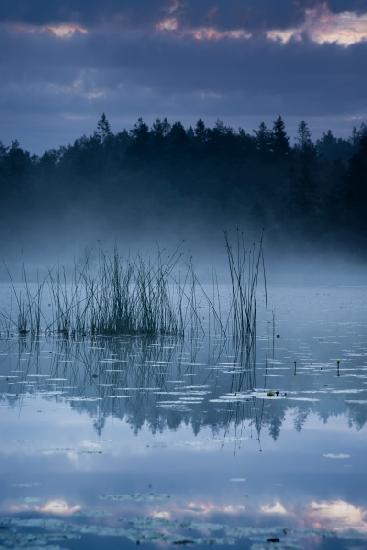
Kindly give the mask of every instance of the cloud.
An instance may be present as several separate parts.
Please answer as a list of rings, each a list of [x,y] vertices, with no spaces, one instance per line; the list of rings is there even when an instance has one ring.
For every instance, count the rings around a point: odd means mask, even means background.
[[[76,34],[87,34],[88,30],[84,27],[78,24],[72,23],[68,23],[45,25],[38,25],[36,26],[29,24],[14,23],[6,27],[8,30],[12,31],[17,34],[42,34],[47,33],[61,39],[65,39],[73,37]]]
[[[348,11],[338,13],[334,13],[324,4],[314,9],[306,10],[304,21],[300,26],[286,29],[273,29],[267,32],[267,37],[274,40],[278,40],[283,43],[287,43],[291,40],[302,41],[304,35],[314,42],[319,44],[330,43],[335,43],[340,45],[347,46],[363,41],[367,41],[367,6],[366,13],[360,15],[354,12]]]
[[[261,512],[266,515],[279,515],[281,516],[290,515],[290,512],[278,501],[274,502],[276,503],[270,504],[266,504],[262,506],[261,507]]]
[[[366,509],[340,499],[338,500],[330,501],[312,502],[308,513],[308,517],[312,523],[313,527],[320,528],[334,529],[338,531],[343,531],[349,529],[356,529],[358,532],[367,533],[367,513]]]
[[[43,505],[31,502],[34,500],[35,502],[39,500],[38,498],[34,499],[31,498],[23,504],[11,504],[9,508],[12,513],[36,512],[38,513],[47,515],[66,516],[71,516],[76,513],[80,512],[81,508],[79,505],[69,505],[66,500],[62,499],[54,499],[46,501]]]
[[[275,118],[279,113],[293,119],[312,118],[318,126],[328,126],[332,121],[346,132],[367,114],[367,75],[362,69],[367,52],[367,42],[363,39],[367,17],[358,11],[362,4],[352,0],[346,10],[346,2],[330,0],[328,4],[314,0],[301,1],[245,0],[123,0],[66,0],[62,2],[3,0],[0,5],[0,115],[2,122],[2,141],[19,138],[37,149],[52,145],[90,131],[102,111],[106,111],[115,127],[127,124],[141,115],[149,120],[157,116],[168,116],[189,123],[202,116],[211,121],[219,117],[251,129],[264,118]]]
[[[210,502],[201,502],[193,501],[188,503],[184,509],[185,512],[189,514],[193,514],[196,516],[210,516],[216,514],[241,515],[245,512],[246,509],[244,505],[232,504],[217,504]]]
[[[348,11],[353,12],[360,14],[366,13],[367,9],[365,0],[328,0],[324,2],[322,0],[317,3],[320,4],[325,3],[329,7],[331,11],[335,13],[344,12]]]
[[[361,13],[366,12],[365,0],[283,0],[279,3],[272,0],[199,0],[138,0],[87,0],[65,0],[61,1],[37,0],[30,2],[23,0],[3,0],[0,4],[0,21],[24,23],[40,25],[72,22],[92,26],[115,22],[136,28],[142,28],[154,24],[165,17],[175,16],[183,27],[214,27],[222,31],[230,30],[236,27],[244,28],[248,33],[257,30],[286,29],[302,24],[306,10],[324,5],[336,13],[347,11]]]
[[[118,23],[123,26],[143,27],[151,24],[166,13],[170,6],[169,0],[106,0],[102,2],[98,0],[34,0],[30,2],[26,0],[2,0],[0,4],[0,22],[23,23],[37,25],[68,23],[76,23],[86,26],[98,26],[108,23]]]
[[[107,41],[103,33],[75,36],[72,41],[55,41],[46,34],[38,36],[24,35],[17,37],[11,34],[0,37],[0,48],[8,52],[7,58],[1,60],[2,81],[0,85],[0,102],[3,94],[18,92],[40,93],[44,102],[47,96],[68,99],[87,99],[86,94],[98,92],[98,97],[118,98],[140,90],[141,99],[162,95],[161,105],[170,104],[175,97],[187,96],[196,108],[204,100],[204,110],[211,106],[218,112],[246,113],[255,112],[271,113],[280,111],[290,114],[318,115],[324,113],[348,113],[362,110],[366,106],[365,99],[367,76],[360,70],[367,51],[367,44],[363,43],[342,49],[334,44],[315,44],[307,40],[301,43],[294,42],[284,45],[261,39],[225,41],[200,41],[168,35],[160,36],[149,36],[110,34]]]

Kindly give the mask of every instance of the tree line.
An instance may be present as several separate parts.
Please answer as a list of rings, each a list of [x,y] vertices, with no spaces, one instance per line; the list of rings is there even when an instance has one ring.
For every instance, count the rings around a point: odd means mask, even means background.
[[[214,127],[207,127],[201,118],[194,127],[185,128],[181,122],[170,123],[167,119],[158,119],[150,126],[139,118],[132,130],[113,133],[106,117],[103,113],[94,133],[80,138],[68,146],[49,150],[41,155],[32,155],[15,140],[9,147],[0,142],[0,204],[2,224],[14,224],[14,220],[26,219],[29,224],[34,219],[62,216],[71,208],[98,211],[101,216],[127,212],[133,203],[135,210],[140,203],[145,214],[153,217],[158,202],[170,212],[179,211],[183,204],[188,212],[191,204],[203,218],[213,216],[222,224],[235,222],[268,229],[280,237],[290,234],[308,239],[334,241],[364,245],[367,235],[367,126],[362,124],[349,138],[337,137],[329,130],[314,142],[307,122],[300,121],[296,138],[292,144],[281,115],[269,128],[263,121],[256,130],[250,133],[242,129],[235,130],[218,120]]]

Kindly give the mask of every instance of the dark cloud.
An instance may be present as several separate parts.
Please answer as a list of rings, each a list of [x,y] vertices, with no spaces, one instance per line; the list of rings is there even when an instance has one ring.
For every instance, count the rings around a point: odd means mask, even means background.
[[[155,20],[164,14],[169,4],[167,0],[30,0],[0,0],[0,21],[7,22],[19,22],[33,24],[42,24],[62,22],[73,22],[94,24],[121,18],[136,24]]]
[[[201,0],[62,0],[0,0],[0,21],[43,25],[52,23],[69,22],[93,25],[117,21],[139,27],[151,24],[170,14],[178,16],[182,24],[190,26],[201,26],[214,25],[218,28],[227,29],[242,27],[251,30],[278,28],[283,30],[303,21],[305,9],[327,4],[332,11],[337,12],[346,11],[367,12],[366,0]]]
[[[0,49],[9,53],[0,62],[2,77],[1,89],[10,84],[23,89],[38,83],[45,87],[44,92],[58,96],[81,96],[102,90],[119,94],[129,87],[136,87],[166,95],[169,104],[170,94],[201,94],[210,99],[221,97],[224,102],[226,94],[238,94],[238,104],[243,112],[249,109],[248,103],[241,103],[241,95],[254,94],[250,110],[258,103],[257,111],[266,110],[279,96],[284,100],[276,102],[286,111],[290,110],[318,114],[325,112],[347,111],[365,106],[367,74],[361,70],[367,51],[367,42],[344,48],[332,44],[320,45],[307,41],[301,43],[291,42],[287,45],[268,41],[263,38],[245,41],[228,41],[198,42],[169,35],[161,36],[150,36],[110,34],[108,41],[102,32],[69,40],[57,40],[47,35],[34,36],[25,34],[18,37],[10,34],[1,38]],[[259,93],[265,100],[259,101]]]
[[[78,0],[60,2],[3,0],[0,5],[0,18],[42,25],[53,22],[70,21],[93,25],[88,34],[75,33],[71,38],[60,39],[47,32],[27,32],[4,25],[0,30],[0,140],[25,139],[27,145],[38,150],[55,145],[92,129],[99,114],[104,110],[108,113],[115,128],[130,123],[141,115],[149,119],[159,116],[168,116],[190,122],[202,116],[209,120],[221,117],[236,125],[243,125],[250,129],[263,118],[273,118],[280,113],[292,120],[308,118],[319,128],[330,124],[346,132],[367,113],[367,73],[362,70],[367,54],[367,41],[345,47],[334,44],[317,44],[306,38],[284,44],[266,39],[265,33],[257,32],[249,40],[196,40],[188,34],[149,31],[147,25],[164,17],[177,16],[184,27],[214,26],[218,29],[234,29],[246,24],[257,30],[269,28],[287,28],[301,22],[306,2],[263,0],[187,0],[169,14],[168,7],[176,4],[160,0],[85,2]],[[116,26],[103,24],[124,11],[130,22],[130,27],[122,33]],[[343,11],[343,0],[330,0],[334,5],[333,9]],[[140,24],[132,22],[139,12],[141,16]],[[358,1],[351,3],[357,9]]]
[[[247,0],[240,2],[237,0],[200,0],[200,2],[193,0],[186,0],[182,2],[179,12],[182,21],[189,26],[199,26],[213,25],[217,28],[224,29],[244,28],[248,30],[262,30],[272,28],[287,28],[304,20],[304,7],[305,3],[298,3],[293,0],[283,0],[275,2],[274,0]]]
[[[367,12],[367,5],[366,0],[327,0],[327,4],[331,11],[335,13],[350,11],[355,12],[359,14]]]

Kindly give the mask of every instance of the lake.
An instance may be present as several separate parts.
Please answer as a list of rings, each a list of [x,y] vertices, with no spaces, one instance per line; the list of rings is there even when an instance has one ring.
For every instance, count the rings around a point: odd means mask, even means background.
[[[19,338],[15,333],[0,339],[0,546],[5,548],[92,549],[184,547],[217,548],[366,548],[367,544],[367,428],[367,286],[282,287],[269,288],[269,308],[258,315],[256,353],[247,354],[220,335],[148,338],[128,336],[69,339],[53,336]]]

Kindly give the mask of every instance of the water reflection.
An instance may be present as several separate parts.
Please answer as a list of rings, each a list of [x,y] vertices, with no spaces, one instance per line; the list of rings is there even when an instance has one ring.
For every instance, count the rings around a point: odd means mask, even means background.
[[[6,443],[0,447],[0,545],[11,548],[128,548],[144,542],[147,546],[161,544],[228,547],[261,548],[277,544],[284,548],[340,548],[365,546],[367,517],[365,454],[367,401],[367,353],[366,306],[356,309],[355,302],[361,303],[361,296],[349,291],[341,298],[350,304],[350,310],[343,310],[343,319],[335,320],[341,302],[311,295],[322,308],[318,319],[302,300],[302,319],[292,297],[293,318],[288,309],[289,296],[279,310],[275,332],[269,318],[259,322],[256,355],[241,354],[229,341],[196,339],[98,338],[80,341],[42,338],[38,340],[7,338],[0,339],[0,382],[1,440]]]
[[[277,359],[268,359],[269,346],[258,353],[255,364],[253,357],[231,348],[228,342],[198,340],[187,342],[170,338],[151,340],[127,337],[77,342],[70,340],[41,340],[37,342],[11,339],[1,341],[2,373],[0,377],[1,403],[21,409],[27,400],[40,396],[46,401],[68,404],[73,410],[90,415],[97,434],[102,435],[106,419],[110,416],[127,420],[136,434],[146,425],[154,433],[167,429],[178,429],[182,425],[190,425],[196,436],[203,427],[210,427],[213,433],[225,436],[232,426],[239,433],[244,422],[249,421],[259,439],[264,429],[276,440],[288,410],[294,410],[294,426],[299,432],[310,414],[315,412],[324,422],[330,417],[345,413],[351,425],[361,430],[367,419],[367,365],[361,365],[359,354],[351,355],[340,364],[340,360],[323,362],[298,361],[297,371],[286,350],[279,350]]]

